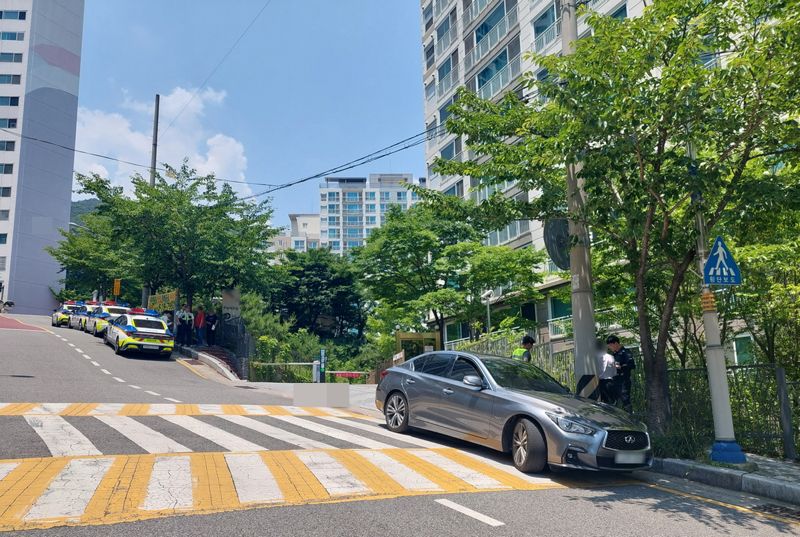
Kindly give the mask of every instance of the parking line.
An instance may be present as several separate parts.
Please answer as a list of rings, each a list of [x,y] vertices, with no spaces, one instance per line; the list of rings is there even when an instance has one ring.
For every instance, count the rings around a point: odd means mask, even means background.
[[[505,525],[504,523],[495,519],[446,499],[437,499],[435,502],[486,524],[493,527],[497,527]]]
[[[151,391],[147,390],[146,389],[145,393],[155,396],[160,396],[161,394]]]
[[[74,347],[75,347],[75,344],[71,343],[68,343],[69,346]]]
[[[82,354],[83,353],[82,349],[78,348],[73,349],[77,352]]]
[[[91,361],[92,365],[97,366],[95,367],[100,367],[100,364],[99,363],[95,361]]]
[[[139,390],[143,388],[140,387],[135,385],[129,384],[129,388],[130,386],[131,388]]]
[[[107,375],[111,375],[110,371],[109,371],[105,369],[101,369],[101,372]]]
[[[88,360],[91,360],[91,357],[86,354],[83,354],[83,357]]]
[[[168,397],[164,397],[164,399],[170,401],[174,403],[181,403],[181,401],[173,398]]]

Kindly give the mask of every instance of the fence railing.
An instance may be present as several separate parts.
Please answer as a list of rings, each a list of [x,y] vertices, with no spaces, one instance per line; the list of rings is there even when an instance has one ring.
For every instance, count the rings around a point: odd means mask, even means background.
[[[560,18],[536,36],[534,42],[534,50],[538,53],[543,51],[561,35],[561,27]]]
[[[521,74],[521,56],[517,55],[506,65],[501,69],[485,84],[479,88],[478,92],[480,97],[486,100],[491,99],[497,95],[507,86]]]

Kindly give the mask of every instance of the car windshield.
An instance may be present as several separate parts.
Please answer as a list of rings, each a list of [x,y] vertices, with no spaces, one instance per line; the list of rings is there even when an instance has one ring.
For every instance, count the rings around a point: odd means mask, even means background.
[[[133,323],[136,328],[157,329],[164,330],[165,326],[163,322],[159,320],[143,319],[134,319]]]
[[[120,315],[125,313],[128,311],[124,308],[108,308],[107,312],[111,314]]]
[[[480,356],[481,360],[496,382],[502,387],[509,389],[531,391],[538,391],[561,394],[566,394],[570,392],[546,373],[537,367],[524,362],[505,358],[486,356]]]

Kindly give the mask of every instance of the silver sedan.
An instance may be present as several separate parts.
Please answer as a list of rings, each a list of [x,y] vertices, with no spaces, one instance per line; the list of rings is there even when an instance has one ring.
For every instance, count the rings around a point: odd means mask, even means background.
[[[412,428],[424,429],[478,444],[503,452],[511,452],[516,468],[524,472],[541,472],[547,467],[605,470],[635,470],[649,467],[652,462],[652,452],[646,426],[620,409],[576,396],[540,369],[528,363],[499,357],[440,351],[424,354],[388,370],[376,388],[376,407],[384,413],[388,429],[397,432],[405,432]]]

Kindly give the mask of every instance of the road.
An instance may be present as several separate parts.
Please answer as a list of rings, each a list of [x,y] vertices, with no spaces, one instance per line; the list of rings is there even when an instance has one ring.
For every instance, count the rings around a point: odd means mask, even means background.
[[[397,435],[380,426],[379,420],[342,409],[295,407],[289,399],[201,377],[192,367],[173,361],[118,356],[90,335],[63,328],[50,328],[48,318],[0,315],[0,531],[49,536],[108,535],[111,527],[114,535],[273,535],[346,536],[397,535],[585,535],[785,535],[798,533],[800,526],[785,516],[772,517],[756,512],[770,502],[675,480],[645,477],[649,482],[603,473],[519,474],[503,455],[428,434]]]

